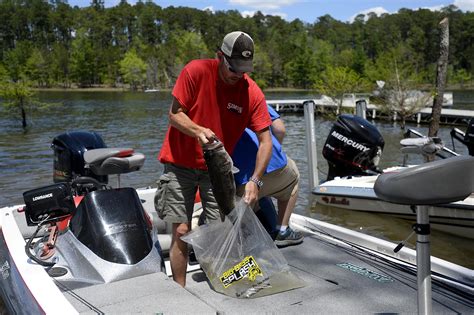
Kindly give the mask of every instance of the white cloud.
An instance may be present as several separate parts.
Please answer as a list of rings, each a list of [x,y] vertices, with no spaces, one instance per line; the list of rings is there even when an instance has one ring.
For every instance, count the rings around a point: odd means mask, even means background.
[[[447,6],[448,5],[436,5],[438,6],[424,7],[420,7],[423,9],[427,9],[431,11],[439,11],[443,8]],[[417,8],[412,9],[415,10],[417,10]]]
[[[259,10],[275,10],[285,6],[288,6],[296,3],[300,1],[298,0],[229,0],[229,4],[234,5],[238,5],[253,8]]]
[[[350,18],[349,21],[350,22],[352,23],[357,16],[363,14],[361,15],[365,15],[364,21],[368,19],[368,15],[369,13],[373,13],[379,16],[386,13],[389,13],[385,8],[381,7],[375,7],[373,8],[372,8],[361,11]]]
[[[464,11],[469,11],[474,12],[474,0],[455,0],[453,4],[461,10]]]
[[[215,11],[213,7],[214,6],[208,6],[204,8],[201,10],[206,11],[210,11],[211,13],[215,13]]]
[[[282,12],[273,12],[269,13],[261,11],[260,11],[262,14],[267,15],[278,16],[284,19],[287,17],[287,14]],[[250,17],[254,16],[257,11],[252,11],[246,10],[240,12],[243,17]]]
[[[244,10],[246,11],[242,11],[240,12],[243,17],[250,17],[255,16],[253,15],[257,12],[256,11],[252,11]]]

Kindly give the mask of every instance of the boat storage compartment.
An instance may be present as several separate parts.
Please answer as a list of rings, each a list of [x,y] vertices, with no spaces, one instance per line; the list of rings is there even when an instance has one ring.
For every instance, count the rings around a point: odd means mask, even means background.
[[[69,226],[76,238],[98,256],[106,261],[123,264],[136,264],[148,255],[152,249],[153,243],[150,233],[151,226],[148,223],[145,217],[145,212],[136,191],[132,188],[120,188],[122,189],[104,190],[100,190],[89,193],[82,200],[72,218]]]
[[[71,214],[75,207],[73,201],[71,189],[69,183],[59,183],[27,191],[22,194],[25,202],[25,215],[28,226],[35,226],[42,221],[48,222],[65,216]]]

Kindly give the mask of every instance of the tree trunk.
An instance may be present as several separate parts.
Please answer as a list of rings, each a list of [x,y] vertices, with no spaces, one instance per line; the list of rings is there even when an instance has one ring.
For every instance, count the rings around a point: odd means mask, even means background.
[[[26,110],[25,112],[23,101],[21,101],[21,108],[22,122],[22,126],[24,130],[27,126],[26,115]]]
[[[436,91],[433,103],[432,113],[432,117],[429,128],[428,136],[431,137],[437,136],[438,132],[442,106],[444,93],[446,82],[447,69],[448,63],[449,41],[449,22],[448,18],[445,18],[439,23],[441,32],[440,53],[437,65],[437,74]]]

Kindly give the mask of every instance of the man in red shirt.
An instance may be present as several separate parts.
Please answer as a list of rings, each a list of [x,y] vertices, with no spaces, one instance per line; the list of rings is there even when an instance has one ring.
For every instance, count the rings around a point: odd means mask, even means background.
[[[245,186],[244,200],[252,205],[257,201],[259,188],[262,184],[261,179],[271,156],[272,144],[269,128],[271,122],[263,92],[246,73],[253,71],[254,42],[249,35],[239,30],[226,35],[215,59],[193,60],[184,67],[179,76],[172,93],[173,99],[169,113],[170,125],[158,158],[164,165],[164,172],[158,182],[158,188],[155,197],[155,207],[161,219],[172,224],[172,240],[170,248],[170,261],[174,280],[184,287],[186,282],[187,252],[187,244],[179,238],[189,231],[194,205],[195,194],[198,188],[207,221],[220,219],[218,206],[212,193],[212,189],[203,156],[202,145],[213,141],[216,137],[222,141],[230,155],[243,132],[246,126],[256,133],[260,144],[257,155],[256,167],[251,179]]]

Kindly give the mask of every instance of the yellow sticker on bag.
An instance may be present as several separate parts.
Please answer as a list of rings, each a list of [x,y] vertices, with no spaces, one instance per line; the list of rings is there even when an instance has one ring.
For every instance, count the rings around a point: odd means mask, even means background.
[[[233,267],[224,272],[220,278],[220,280],[225,288],[229,287],[232,284],[239,281],[247,276],[250,281],[255,281],[257,276],[259,275],[263,276],[262,271],[253,257],[254,256],[246,256],[243,260]]]

